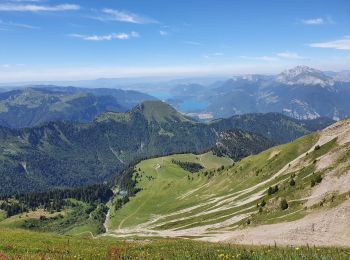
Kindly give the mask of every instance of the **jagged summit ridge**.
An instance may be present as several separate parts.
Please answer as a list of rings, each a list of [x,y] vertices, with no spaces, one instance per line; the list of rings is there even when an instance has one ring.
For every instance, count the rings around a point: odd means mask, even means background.
[[[295,85],[299,84],[304,85],[319,85],[322,87],[330,87],[334,85],[334,80],[323,73],[322,71],[311,68],[307,66],[297,66],[293,68],[285,71],[281,73],[276,76],[276,81],[284,84],[291,85]]]

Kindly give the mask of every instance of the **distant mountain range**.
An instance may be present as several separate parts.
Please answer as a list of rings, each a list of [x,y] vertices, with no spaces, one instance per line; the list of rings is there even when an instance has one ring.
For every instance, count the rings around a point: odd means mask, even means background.
[[[255,113],[278,112],[297,119],[313,119],[321,117],[328,117],[336,120],[350,116],[350,71],[345,71],[337,73],[333,72],[324,72],[305,66],[298,66],[292,69],[287,70],[275,76],[257,75],[251,75],[235,76],[228,80],[205,86],[197,84],[183,84],[174,87],[172,91],[173,96],[167,101],[181,111],[202,119],[228,117],[236,114]]]
[[[92,89],[68,87],[46,86],[36,86],[0,93],[0,125],[14,128],[33,127],[49,121],[66,120],[80,122],[90,122],[99,114],[110,111],[119,112],[124,112],[130,109],[139,103],[148,100],[156,100],[152,96],[136,91],[128,91],[116,89]]]
[[[213,119],[248,113],[259,113],[278,112],[297,119],[312,119],[322,117],[328,117],[336,120],[344,118],[350,115],[350,105],[348,101],[350,97],[350,70],[338,72],[317,70],[306,66],[299,66],[275,75],[261,75],[255,74],[236,76],[229,78],[198,78],[176,79],[165,78],[103,79],[69,82],[50,82],[54,84],[67,87],[44,86],[45,91],[67,92],[76,95],[80,93],[85,95],[90,94],[98,97],[105,96],[107,104],[103,104],[103,98],[95,102],[90,98],[90,103],[97,104],[97,108],[86,102],[88,114],[93,110],[109,111],[116,101],[121,108],[114,107],[112,111],[124,111],[145,100],[154,100],[155,97],[168,103],[181,112],[198,119],[208,121]],[[83,122],[91,121],[93,117],[81,118],[62,114],[62,110],[58,112],[55,108],[55,115],[50,115],[47,119],[70,120],[77,120]],[[0,94],[13,88],[23,90],[23,83],[14,83],[9,85],[1,84]],[[37,121],[42,122],[41,120],[33,119],[33,123],[27,122],[18,126],[12,122],[9,126],[17,127],[37,125]],[[0,124],[6,126],[7,118],[3,119],[0,114]],[[84,111],[84,107],[79,107],[75,113],[79,115],[79,111]],[[28,82],[27,85],[31,88],[38,88],[32,83]],[[36,112],[31,111],[32,115],[28,116],[29,122]],[[138,91],[123,91],[118,89],[133,89]],[[87,88],[73,88],[68,86],[81,86]],[[8,104],[0,104],[0,112],[2,108]],[[118,100],[111,101],[111,95]],[[41,81],[34,84],[46,84]],[[98,111],[91,113],[97,116]],[[15,101],[14,107],[18,106]],[[12,117],[11,112],[8,117]],[[43,121],[48,121],[45,117]],[[140,91],[148,94],[142,94]]]
[[[160,101],[148,101],[136,106],[127,113],[106,112],[100,115],[92,122],[86,124],[66,121],[50,122],[37,127],[20,129],[11,129],[0,126],[0,175],[1,181],[0,194],[31,191],[41,191],[56,188],[83,186],[108,180],[117,174],[133,161],[143,158],[182,152],[199,152],[209,150],[216,143],[221,132],[235,128],[241,129],[239,136],[239,142],[252,138],[252,134],[245,135],[244,131],[249,131],[262,136],[254,139],[254,146],[246,147],[245,154],[250,154],[259,151],[271,143],[284,143],[332,123],[330,120],[299,121],[277,113],[243,115],[215,121],[208,124],[199,123],[190,119],[179,113],[175,109]]]

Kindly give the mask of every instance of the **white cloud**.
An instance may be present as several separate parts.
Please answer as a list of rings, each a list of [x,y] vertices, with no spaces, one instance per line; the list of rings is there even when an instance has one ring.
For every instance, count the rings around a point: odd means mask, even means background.
[[[335,24],[335,23],[331,16],[327,16],[323,18],[321,17],[309,19],[305,19],[301,20],[302,23],[306,25],[320,25],[331,24]]]
[[[0,4],[0,11],[17,12],[42,12],[40,11],[47,12],[72,11],[77,10],[79,10],[81,6],[74,4],[63,4],[51,6],[44,5],[28,4]]]
[[[100,20],[112,21],[116,21],[132,23],[137,24],[144,24],[159,23],[155,19],[139,15],[134,13],[112,9],[110,9],[106,8],[101,11],[105,14],[101,17],[96,18]]]
[[[213,52],[215,53],[206,54],[201,57],[208,59],[214,57],[222,56],[225,54],[221,52]]]
[[[298,60],[307,59],[295,52],[292,52],[286,51],[284,52],[280,52],[270,56],[265,55],[261,56],[239,56],[239,58],[247,60],[271,62],[286,60]]]
[[[28,29],[39,29],[41,28],[36,26],[25,24],[12,22],[12,21],[5,22],[5,21],[0,20],[0,25],[7,27],[16,27]]]
[[[161,36],[167,36],[168,34],[168,32],[166,31],[160,30],[159,33]]]
[[[326,42],[313,43],[309,44],[310,47],[317,48],[327,48],[341,50],[350,50],[350,36],[347,36],[342,39],[335,40]]]
[[[201,43],[193,41],[184,41],[183,43],[185,44],[198,46],[202,44]]]
[[[140,34],[138,32],[132,31],[130,34],[130,36],[136,38],[140,37]]]
[[[138,33],[133,31],[129,34],[125,33],[114,33],[106,35],[89,35],[75,34],[71,34],[69,35],[70,37],[82,39],[88,41],[108,41],[116,39],[119,40],[126,40],[131,38],[135,38],[139,37],[139,35]]]
[[[326,21],[322,18],[316,18],[312,19],[308,19],[302,20],[302,24],[303,23],[307,25],[321,25],[326,23]]]
[[[17,69],[22,68],[26,65],[24,64],[0,64],[0,67],[6,69]]]
[[[265,61],[269,62],[273,61],[277,61],[278,59],[277,57],[269,56],[252,56],[254,57],[250,56],[239,56],[239,58],[249,60]]]
[[[305,57],[301,56],[297,53],[295,52],[291,52],[287,51],[285,52],[281,52],[276,54],[278,57],[286,59],[305,59]]]

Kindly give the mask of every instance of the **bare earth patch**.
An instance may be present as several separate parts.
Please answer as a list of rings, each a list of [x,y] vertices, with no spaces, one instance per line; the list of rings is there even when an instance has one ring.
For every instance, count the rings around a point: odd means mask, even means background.
[[[341,246],[348,247],[350,243],[350,201],[346,201],[338,207],[324,211],[312,213],[302,219],[295,221],[285,223],[281,223],[269,225],[265,225],[231,232],[226,232],[222,234],[217,234],[209,238],[204,238],[200,240],[207,240],[215,242],[223,241],[237,244],[272,245],[276,244],[279,245],[307,245],[305,244],[320,246]]]
[[[325,176],[325,177],[320,184],[316,185],[312,190],[310,197],[306,203],[305,206],[310,207],[322,201],[322,200],[326,195],[334,193],[344,193],[350,191],[350,171],[340,176],[336,176],[336,171],[333,171],[333,172]],[[350,224],[350,220],[349,218],[349,222]]]

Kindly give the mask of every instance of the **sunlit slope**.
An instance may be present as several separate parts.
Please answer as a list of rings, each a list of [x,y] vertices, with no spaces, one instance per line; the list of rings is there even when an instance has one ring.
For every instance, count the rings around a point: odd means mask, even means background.
[[[210,169],[216,170],[223,165],[231,165],[233,161],[228,158],[214,156],[210,153],[200,155],[188,154],[182,154],[163,157],[143,161],[136,166],[137,173],[138,187],[142,189],[135,197],[131,198],[131,201],[123,206],[123,208],[116,211],[112,210],[109,225],[110,229],[132,226],[146,222],[156,214],[167,214],[177,210],[186,208],[198,202],[198,198],[189,199],[185,199],[187,193],[195,189],[199,188],[208,183],[208,178],[201,174],[191,173],[183,169],[179,166],[172,162],[174,160],[199,163],[203,166],[205,170]]]
[[[112,212],[108,224],[110,228],[109,233],[116,236],[135,235],[186,236],[195,237],[214,236],[221,240],[223,234],[227,234],[243,228],[259,226],[265,224],[283,223],[301,219],[307,215],[317,213],[339,205],[347,200],[350,166],[349,158],[350,154],[350,121],[342,121],[320,132],[303,137],[291,143],[274,147],[257,155],[248,157],[234,164],[226,162],[207,154],[203,155],[177,155],[143,161],[135,167],[135,175],[138,181],[138,187],[143,189],[119,210]],[[178,166],[172,159],[184,162],[197,162],[202,164],[205,168],[198,173],[191,173]],[[222,169],[219,165],[225,165]]]

